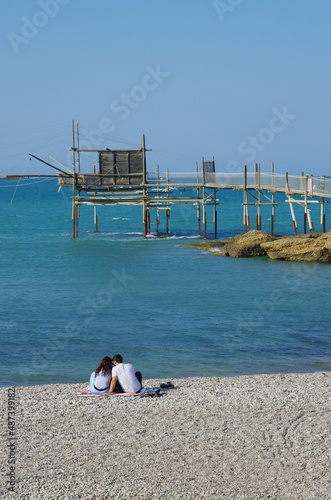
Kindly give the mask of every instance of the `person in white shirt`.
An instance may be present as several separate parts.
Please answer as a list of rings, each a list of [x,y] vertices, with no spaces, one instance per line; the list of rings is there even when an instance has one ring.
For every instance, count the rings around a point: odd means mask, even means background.
[[[127,363],[123,363],[123,359],[121,355],[117,353],[112,359],[113,364],[112,373],[112,377],[110,387],[110,391],[112,394],[115,390],[116,384],[118,384],[123,388],[123,392],[130,393],[135,393],[139,392],[142,387],[142,376],[140,372],[135,372],[132,364]]]
[[[109,392],[111,379],[112,379],[112,360],[107,356],[102,359],[102,360],[98,368],[91,374],[90,379],[90,389],[92,393],[96,393],[100,394],[104,393]]]

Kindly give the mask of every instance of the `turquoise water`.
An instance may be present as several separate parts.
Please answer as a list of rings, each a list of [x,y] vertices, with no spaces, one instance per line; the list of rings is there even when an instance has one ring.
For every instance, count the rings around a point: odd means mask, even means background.
[[[1,308],[0,325],[1,345],[0,386],[64,382],[85,382],[103,356],[120,353],[147,377],[226,376],[243,374],[318,371],[331,369],[330,344],[330,306],[331,265],[273,261],[266,258],[240,259],[216,257],[192,248],[180,247],[181,243],[198,240],[196,208],[184,206],[174,208],[171,214],[169,239],[152,236],[144,241],[142,237],[142,207],[98,207],[99,233],[94,232],[92,207],[82,207],[79,228],[79,238],[72,240],[70,189],[58,194],[56,181],[25,181],[18,184],[11,181],[0,181],[0,246]],[[229,191],[220,193],[221,204],[218,210],[219,239],[242,232],[242,193]],[[276,211],[275,233],[292,234],[292,225],[288,206],[279,195]],[[270,230],[270,206],[262,212],[262,229]],[[316,229],[320,229],[317,210],[313,217]],[[208,228],[211,236],[214,231],[210,212]],[[327,229],[330,229],[330,209],[327,213]],[[155,231],[155,213],[152,213],[152,231]],[[161,218],[160,230],[165,230],[165,221]],[[298,221],[303,217],[298,210]]]

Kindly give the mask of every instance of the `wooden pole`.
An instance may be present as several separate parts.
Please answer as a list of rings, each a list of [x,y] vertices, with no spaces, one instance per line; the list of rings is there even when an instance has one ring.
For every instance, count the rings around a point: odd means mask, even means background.
[[[313,233],[315,233],[315,230],[313,220],[312,222],[310,212],[308,207],[307,207],[308,209],[307,214],[309,226],[309,229],[312,230]],[[314,184],[313,175],[311,175],[310,184],[311,182],[311,187],[310,196],[313,197]]]
[[[248,224],[247,215],[248,206],[247,205],[247,165],[244,165],[244,170],[243,195],[243,208],[244,228],[245,235],[247,232],[247,228]]]
[[[288,172],[286,172],[285,175],[285,192],[288,198],[289,202],[292,219],[292,223],[294,230],[295,235],[297,235],[297,225],[294,212],[293,205],[291,201],[291,197],[289,187],[288,176]]]
[[[204,239],[207,239],[206,217],[206,213],[205,194],[205,180],[204,161],[204,157],[202,157],[202,171],[203,189],[202,187],[203,193],[203,214],[202,219],[203,217],[204,233]]]
[[[322,225],[322,232],[325,233],[325,221],[324,204],[324,197],[322,197],[321,200],[321,216],[320,221]]]
[[[200,203],[198,202],[197,210],[198,218],[198,234],[200,237],[201,233],[201,227],[200,212]]]
[[[215,220],[215,232],[214,239],[217,239],[217,215],[216,204],[215,206],[214,218]]]
[[[199,192],[199,177],[198,168],[198,164],[199,163],[195,162],[196,169],[197,183],[197,209],[198,227],[198,234],[200,237],[201,232],[201,229],[200,224],[201,226],[200,217],[200,211]]]
[[[159,198],[159,164],[157,164],[157,195]],[[156,233],[158,233],[159,221],[159,209],[157,209],[156,218]]]
[[[272,193],[272,206],[271,223],[271,235],[275,234],[274,233],[274,224],[275,212],[274,197],[274,193]],[[273,161],[271,166],[272,178],[272,186],[274,186],[274,165]]]
[[[79,206],[77,206],[76,209],[76,237],[78,237],[78,228],[79,212]]]
[[[98,232],[98,225],[97,208],[95,204],[94,205],[94,217],[95,231]],[[93,170],[95,175],[95,165],[93,165]],[[96,196],[96,194],[94,191],[94,196]]]
[[[295,216],[292,202],[290,200],[290,207],[292,219],[292,223],[294,230],[295,235],[297,235],[297,225]]]
[[[75,223],[76,215],[76,208],[73,200],[72,209],[72,215],[73,225],[72,234],[72,238],[75,239],[75,227],[76,221]]]
[[[79,130],[78,123],[76,123],[77,135],[77,163],[78,173],[80,173],[80,160],[79,143]]]
[[[305,180],[305,197],[304,216],[304,222],[303,233],[306,234],[307,232],[307,220],[308,202],[308,175],[306,175]]]
[[[217,239],[217,208],[216,201],[217,191],[218,190],[214,189],[214,239]],[[215,173],[215,162],[214,155],[212,160],[213,164],[213,170]],[[216,176],[214,175],[214,184],[216,179],[215,178]]]
[[[144,230],[144,239],[146,238],[147,234],[147,213],[145,204],[144,202],[143,210],[143,214]]]
[[[72,214],[73,222],[73,232],[72,236],[74,240],[75,238],[76,211],[75,198],[75,148],[75,135],[74,120],[72,120],[72,141],[73,161],[73,181],[72,190],[73,194],[72,198],[73,210],[73,216]]]
[[[142,141],[143,161],[143,212],[144,234],[144,239],[146,238],[147,234],[147,213],[148,193],[147,183],[146,162],[146,156],[145,151],[146,153],[145,144],[145,136],[143,133],[142,137]]]
[[[258,229],[261,230],[262,230],[261,221],[261,194],[260,190],[261,186],[260,177],[260,164],[258,164]]]
[[[169,208],[167,208],[166,213],[166,233],[168,233],[169,229],[169,219],[170,217]],[[168,167],[166,171],[167,187],[167,198],[168,200],[170,195],[169,192],[169,171]],[[167,207],[169,207],[169,201],[167,201]]]
[[[304,188],[305,185],[304,180],[304,173],[305,172],[301,171],[300,176],[300,189],[304,190],[305,186]]]
[[[215,231],[214,235],[214,239],[217,239],[217,217],[216,200],[216,189],[214,189],[214,227]]]
[[[98,232],[98,223],[97,208],[95,204],[94,207],[94,217],[95,231]]]
[[[321,218],[322,230],[324,234],[325,232],[325,227],[326,229],[325,222],[324,203],[325,203],[324,198],[325,197],[322,197],[321,200]],[[324,191],[325,189],[325,178],[324,174],[321,178],[321,191]]]
[[[255,182],[256,187],[258,184],[258,166],[256,162],[254,165],[254,170],[255,176],[254,174]],[[256,230],[258,230],[259,229],[258,224],[258,202],[257,200],[257,205],[256,222]],[[257,193],[257,199],[258,197],[258,191]],[[257,189],[256,190],[257,192]]]

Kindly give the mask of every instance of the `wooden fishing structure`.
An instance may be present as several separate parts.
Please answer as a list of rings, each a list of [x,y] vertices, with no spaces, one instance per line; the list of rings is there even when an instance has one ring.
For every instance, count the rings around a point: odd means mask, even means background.
[[[315,233],[315,229],[310,212],[310,204],[320,204],[322,232],[326,231],[326,224],[324,207],[331,195],[331,179],[324,177],[316,177],[305,175],[295,176],[287,174],[276,174],[272,163],[270,173],[261,173],[260,164],[255,164],[254,172],[248,172],[245,164],[242,173],[216,173],[215,168],[215,160],[206,161],[202,157],[201,173],[196,162],[195,173],[170,173],[168,168],[162,175],[157,164],[156,174],[149,174],[146,165],[146,147],[143,135],[141,148],[120,150],[102,149],[80,149],[78,124],[72,121],[72,171],[60,163],[66,171],[30,154],[58,171],[57,175],[59,188],[70,187],[72,191],[72,238],[78,237],[79,228],[80,206],[85,205],[93,206],[95,231],[98,231],[97,206],[132,205],[142,205],[143,211],[144,239],[151,231],[151,212],[156,211],[156,232],[159,233],[160,213],[165,213],[165,232],[169,233],[169,222],[171,210],[174,205],[191,205],[197,207],[198,235],[201,236],[201,222],[203,226],[203,236],[207,239],[207,207],[212,205],[214,230],[212,235],[217,239],[217,208],[219,204],[218,193],[227,189],[243,191],[243,221],[245,233],[252,228],[250,220],[249,207],[256,206],[256,230],[262,230],[261,206],[271,206],[271,223],[270,232],[274,235],[275,209],[275,193],[284,193],[290,210],[295,235],[298,227],[293,205],[303,206],[304,234],[308,229]],[[97,162],[86,172],[81,172],[81,157],[84,153],[97,155]],[[55,177],[35,175],[6,175],[6,179],[33,177]],[[183,196],[183,191],[190,191],[190,196]]]

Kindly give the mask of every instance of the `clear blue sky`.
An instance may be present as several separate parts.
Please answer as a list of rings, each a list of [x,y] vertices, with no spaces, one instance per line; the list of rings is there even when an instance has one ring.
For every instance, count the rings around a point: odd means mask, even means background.
[[[162,171],[195,171],[195,161],[215,157],[217,172],[240,171],[246,162],[251,170],[256,160],[264,171],[268,171],[273,160],[276,172],[331,174],[331,103],[330,96],[331,2],[327,0],[167,0],[1,0],[0,34],[2,51],[0,150],[0,174],[29,172],[50,173],[50,169],[38,162],[28,162],[28,152],[46,159],[48,154],[71,166],[67,151],[71,143],[71,119],[78,121],[85,146],[101,148],[140,147],[142,134],[146,134],[146,146],[153,150],[148,156],[148,169],[153,172],[158,162]]]

